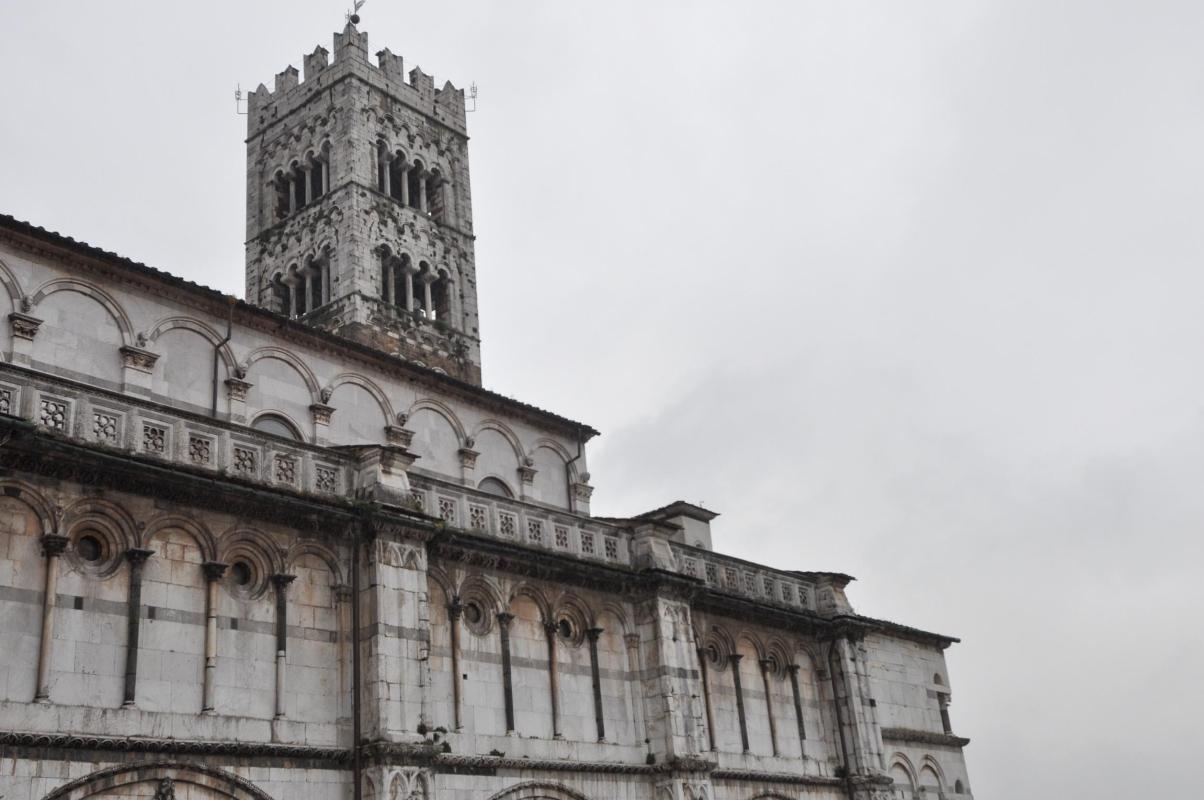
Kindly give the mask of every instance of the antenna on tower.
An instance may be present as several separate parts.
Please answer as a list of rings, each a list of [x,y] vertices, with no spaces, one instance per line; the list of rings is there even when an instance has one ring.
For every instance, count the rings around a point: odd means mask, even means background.
[[[236,84],[236,90],[234,94],[236,102],[236,114],[246,115],[249,112],[242,110],[242,105],[243,95],[240,84]]]
[[[472,102],[472,107],[466,109],[466,112],[475,112],[477,109],[478,86],[473,81],[469,88],[469,98]]]
[[[353,25],[360,23],[360,17],[358,13],[359,10],[368,0],[354,0],[354,4],[353,9],[346,14],[346,20]]]

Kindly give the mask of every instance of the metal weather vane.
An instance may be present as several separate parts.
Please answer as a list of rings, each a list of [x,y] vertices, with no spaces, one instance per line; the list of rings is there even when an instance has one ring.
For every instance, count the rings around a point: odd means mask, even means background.
[[[354,4],[353,9],[346,14],[347,21],[352,24],[358,24],[360,20],[358,12],[363,5],[368,1],[366,0],[354,0]]]

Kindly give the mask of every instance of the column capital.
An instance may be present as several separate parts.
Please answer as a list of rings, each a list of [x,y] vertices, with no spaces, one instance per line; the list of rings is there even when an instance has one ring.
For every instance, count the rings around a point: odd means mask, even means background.
[[[64,552],[69,542],[69,538],[65,536],[54,534],[46,534],[41,537],[42,552],[45,557],[59,556]]]
[[[296,579],[296,575],[288,574],[275,574],[271,576],[271,580],[274,586],[280,591],[286,590],[291,583]]]
[[[500,629],[507,630],[515,617],[514,614],[507,612],[499,612],[496,616]]]
[[[743,658],[743,654],[733,653],[728,656],[730,663],[736,666],[738,666],[740,662]]]
[[[459,619],[462,616],[464,605],[458,598],[448,605],[447,610],[450,618],[453,622]]]
[[[125,557],[133,567],[140,567],[157,551],[143,548],[131,548],[124,552]]]
[[[591,627],[586,630],[586,634],[590,642],[596,642],[604,631],[604,629],[599,627]]]
[[[785,666],[788,673],[792,675],[797,675],[802,667],[796,663],[792,663]]]
[[[554,621],[543,621],[542,625],[548,638],[554,640],[558,630],[558,623]]]
[[[222,579],[229,565],[221,562],[207,561],[201,565],[206,581],[211,583]]]
[[[766,659],[758,659],[758,665],[763,673],[770,673],[773,669],[774,663],[772,659],[764,658]]]
[[[639,634],[632,633],[624,635],[624,642],[629,650],[638,648],[641,640]]]

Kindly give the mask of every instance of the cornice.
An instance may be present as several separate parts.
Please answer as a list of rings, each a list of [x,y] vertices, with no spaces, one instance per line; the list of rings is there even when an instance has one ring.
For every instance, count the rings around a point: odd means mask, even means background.
[[[895,727],[885,727],[880,730],[884,740],[960,748],[967,746],[971,739],[950,734]]]
[[[192,740],[145,737],[119,737],[29,732],[0,731],[0,746],[105,751],[132,753],[219,755],[239,757],[268,757],[327,761],[342,764],[349,763],[351,756],[350,750],[338,748],[326,748],[274,743]]]

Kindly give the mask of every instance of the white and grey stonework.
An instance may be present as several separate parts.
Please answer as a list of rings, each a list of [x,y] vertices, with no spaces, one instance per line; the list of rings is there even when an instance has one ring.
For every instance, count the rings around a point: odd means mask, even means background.
[[[681,501],[628,519],[592,517],[585,446],[594,429],[481,388],[464,97],[384,51],[370,64],[366,36],[350,24],[327,50],[304,57],[304,81],[291,66],[249,100],[246,303],[6,216],[0,224],[0,440],[0,795],[6,800],[142,797],[157,800],[520,800],[708,800],[971,797],[960,738],[951,731],[945,649],[957,639],[858,615],[846,599],[847,575],[774,569],[712,551],[712,512]]]

